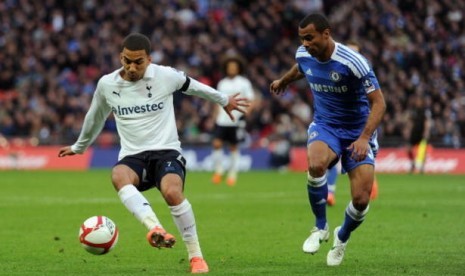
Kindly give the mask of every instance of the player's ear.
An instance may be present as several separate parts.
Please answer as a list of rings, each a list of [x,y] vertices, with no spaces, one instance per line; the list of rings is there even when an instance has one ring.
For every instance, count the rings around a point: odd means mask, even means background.
[[[327,29],[323,30],[323,35],[326,37],[330,37],[331,33],[331,32],[329,28],[325,28]]]
[[[124,65],[124,61],[123,63],[124,59],[123,61],[123,55],[121,51],[120,56],[119,54],[121,64]]]

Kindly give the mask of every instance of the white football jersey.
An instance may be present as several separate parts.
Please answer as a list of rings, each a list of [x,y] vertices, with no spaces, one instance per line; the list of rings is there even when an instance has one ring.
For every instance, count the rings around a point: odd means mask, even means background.
[[[246,78],[242,76],[238,75],[232,78],[227,77],[220,80],[216,89],[228,97],[240,92],[240,96],[249,99],[251,102],[254,98],[254,93],[251,82]],[[218,115],[216,119],[216,124],[220,126],[227,126],[225,127],[234,126],[238,126],[240,122],[238,119],[244,115],[238,111],[234,110],[232,112],[233,116],[237,119],[234,121],[232,121],[224,110],[225,109],[220,108]]]
[[[118,160],[126,156],[150,150],[162,150],[171,149],[181,151],[181,147],[177,130],[173,102],[173,93],[185,88],[184,94],[196,95],[224,106],[228,104],[228,97],[212,88],[186,76],[183,72],[178,71],[171,67],[149,64],[142,79],[134,82],[124,80],[120,75],[122,68],[102,77],[99,81],[89,110],[86,115],[79,138],[71,148],[73,152],[80,153],[84,152],[96,138],[102,129],[105,122],[111,111],[114,115],[121,145]]]

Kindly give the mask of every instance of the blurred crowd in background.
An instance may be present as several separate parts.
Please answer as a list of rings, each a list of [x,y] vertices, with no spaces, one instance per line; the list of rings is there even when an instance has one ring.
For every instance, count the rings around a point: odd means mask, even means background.
[[[311,97],[307,84],[304,79],[290,86],[284,97],[275,97],[269,93],[269,84],[295,64],[295,52],[300,43],[297,35],[298,23],[306,14],[318,11],[327,15],[332,25],[332,33],[335,40],[343,43],[353,39],[360,44],[362,52],[372,64],[379,80],[387,102],[387,113],[379,130],[379,141],[382,146],[399,146],[405,143],[409,126],[409,113],[416,98],[422,98],[433,119],[430,141],[437,147],[465,147],[465,37],[465,0],[379,0],[328,1],[224,0],[130,0],[66,0],[2,0],[0,4],[0,135],[12,142],[17,137],[34,144],[70,144],[76,140],[99,77],[120,68],[119,54],[122,40],[130,32],[141,32],[151,38],[153,49],[151,55],[154,63],[172,66],[205,83],[214,87],[223,76],[220,63],[225,54],[240,54],[247,62],[245,76],[251,80],[257,95],[254,107],[247,116],[248,146],[255,147],[268,146],[271,141],[282,139],[297,144],[305,144],[307,127],[312,118]],[[175,93],[179,134],[184,143],[209,143],[214,125],[213,104],[202,99]],[[111,115],[96,143],[109,146],[117,142],[116,128]]]

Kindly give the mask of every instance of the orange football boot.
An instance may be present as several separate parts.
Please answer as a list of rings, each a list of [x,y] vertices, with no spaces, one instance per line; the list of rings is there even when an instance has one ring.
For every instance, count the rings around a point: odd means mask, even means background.
[[[166,248],[172,248],[174,245],[176,241],[174,236],[168,233],[162,228],[158,226],[157,226],[148,232],[147,237],[148,242],[154,247],[159,248],[165,247]]]
[[[209,272],[209,269],[207,264],[205,260],[201,257],[193,257],[190,261],[190,269],[191,273],[196,274],[205,273]]]
[[[236,183],[236,178],[232,177],[228,177],[227,180],[227,182],[226,182],[228,186],[234,186]]]
[[[222,179],[222,175],[217,173],[214,173],[212,177],[212,183],[217,185],[221,183]]]
[[[329,192],[328,195],[327,200],[327,204],[330,206],[334,206],[336,202],[334,193],[333,192]]]

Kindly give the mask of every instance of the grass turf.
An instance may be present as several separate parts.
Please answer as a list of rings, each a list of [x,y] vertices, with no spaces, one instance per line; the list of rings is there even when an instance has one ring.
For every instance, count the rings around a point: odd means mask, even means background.
[[[213,275],[463,275],[465,270],[465,177],[457,175],[378,175],[380,193],[378,199],[372,203],[365,222],[353,234],[348,245],[344,261],[340,267],[326,267],[326,256],[332,241],[323,244],[316,255],[303,254],[301,246],[314,222],[307,199],[305,173],[243,172],[236,187],[209,184],[210,173],[188,173],[185,193],[194,208],[201,245]],[[0,172],[0,275],[186,275],[188,267],[187,253],[167,208],[156,189],[143,193],[149,200],[166,229],[179,239],[175,248],[158,250],[150,247],[145,239],[146,231],[125,208],[120,202],[110,183],[109,170],[94,170],[86,172],[7,171]],[[119,241],[113,251],[103,256],[95,256],[88,253],[80,246],[77,236],[80,225],[86,218],[95,215],[106,215],[116,223],[120,231]],[[338,180],[336,206],[327,209],[331,230],[342,222],[345,208],[349,200],[349,190],[347,176],[340,176]]]

